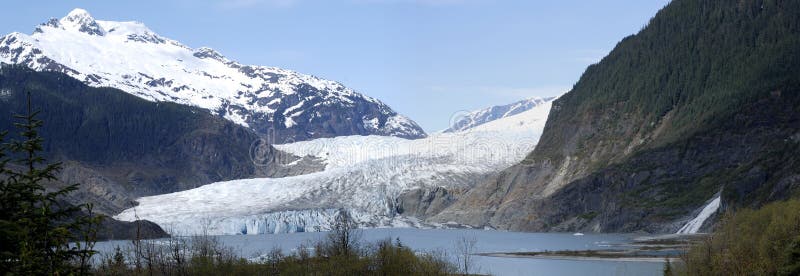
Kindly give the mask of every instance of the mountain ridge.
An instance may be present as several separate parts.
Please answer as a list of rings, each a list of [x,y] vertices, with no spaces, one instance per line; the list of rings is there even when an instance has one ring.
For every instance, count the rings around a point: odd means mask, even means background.
[[[496,120],[515,115],[529,110],[541,104],[544,104],[551,101],[557,97],[533,97],[508,104],[489,107],[467,112],[458,116],[450,123],[450,127],[442,131],[445,133],[465,131],[487,123]]]
[[[280,68],[240,64],[207,47],[193,49],[176,41],[160,36],[139,22],[122,22],[95,20],[86,10],[76,9],[63,18],[50,20],[36,27],[32,35],[12,33],[0,38],[0,61],[13,64],[21,64],[38,71],[52,71],[65,73],[94,87],[106,86],[119,89],[151,101],[165,101],[201,107],[238,124],[249,127],[262,135],[268,135],[278,143],[344,135],[381,135],[414,138],[426,137],[425,132],[414,122],[378,100],[349,89],[340,83]]]

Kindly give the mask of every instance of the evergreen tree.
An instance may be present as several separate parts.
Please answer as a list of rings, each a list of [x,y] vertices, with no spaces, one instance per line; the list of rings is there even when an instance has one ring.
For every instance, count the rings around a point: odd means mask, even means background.
[[[17,239],[20,232],[18,226],[14,223],[13,215],[16,214],[16,210],[19,206],[15,198],[10,191],[9,182],[7,179],[8,172],[6,168],[8,161],[6,154],[7,145],[3,142],[7,133],[8,132],[4,131],[0,133],[0,273],[5,274],[10,271],[18,256]]]
[[[42,140],[37,131],[44,123],[36,118],[39,112],[32,110],[30,96],[28,95],[27,115],[15,115],[19,122],[14,124],[19,130],[20,140],[13,140],[0,148],[0,164],[3,175],[0,188],[2,204],[0,219],[2,249],[0,253],[2,267],[0,273],[25,275],[84,274],[88,273],[89,259],[94,252],[91,247],[94,243],[93,236],[100,219],[92,214],[91,205],[71,205],[66,203],[65,196],[76,190],[78,183],[48,191],[44,184],[56,182],[56,173],[61,169],[60,163],[47,164],[45,159],[39,154],[43,151]],[[22,168],[7,169],[10,160],[5,157],[9,151],[13,162]],[[84,242],[71,242],[76,240],[75,233],[84,232]],[[80,212],[86,206],[89,216],[81,216]]]

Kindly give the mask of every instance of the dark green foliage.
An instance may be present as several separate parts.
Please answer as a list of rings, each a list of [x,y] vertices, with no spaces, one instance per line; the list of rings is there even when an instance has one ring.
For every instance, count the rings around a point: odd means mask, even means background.
[[[800,201],[792,200],[769,204],[758,210],[744,209],[737,212],[727,214],[720,225],[707,239],[693,247],[683,258],[685,265],[681,270],[682,274],[695,275],[797,275],[800,271],[800,223]]]
[[[94,253],[93,248],[99,218],[93,215],[91,205],[81,205],[77,206],[65,203],[64,198],[77,189],[77,184],[49,191],[45,188],[45,183],[57,180],[55,175],[60,169],[60,163],[47,164],[45,159],[41,155],[43,140],[37,131],[44,123],[37,119],[38,112],[33,112],[28,99],[26,115],[14,115],[18,122],[13,125],[19,130],[19,140],[13,140],[0,148],[0,158],[4,157],[7,149],[11,154],[10,162],[21,166],[19,170],[5,169],[10,160],[2,159],[0,171],[3,175],[0,184],[0,228],[2,233],[0,255],[0,273],[9,273],[21,275],[88,274],[89,260]],[[89,210],[87,216],[74,216],[85,207]],[[79,237],[74,233],[83,233]]]
[[[548,120],[548,126],[537,150],[547,155],[537,154],[531,156],[544,157],[560,156],[563,145],[570,143],[569,137],[579,134],[576,146],[590,149],[606,139],[614,139],[621,143],[633,142],[636,133],[652,132],[663,123],[663,128],[648,147],[653,147],[679,140],[705,128],[719,123],[737,113],[741,104],[776,95],[797,94],[800,84],[800,2],[779,0],[704,1],[692,0],[675,0],[660,11],[640,33],[623,39],[601,62],[588,68],[570,92],[558,100]],[[596,128],[596,133],[580,133],[579,128],[588,121]]]
[[[608,166],[572,183],[552,196],[552,202],[544,203],[545,207],[558,205],[554,211],[564,215],[564,209],[572,212],[570,216],[585,218],[586,210],[596,210],[599,215],[594,218],[604,227],[604,231],[629,231],[668,232],[676,230],[674,222],[686,217],[722,190],[723,209],[741,206],[757,207],[768,202],[795,197],[800,190],[797,176],[800,171],[800,97],[784,96],[779,98],[770,98],[743,105],[740,112],[727,123],[707,128],[702,132],[683,141],[654,149],[642,150],[621,163]],[[557,224],[564,217],[554,216],[550,224]],[[754,126],[742,127],[744,122],[759,122]]]
[[[781,275],[800,275],[800,235],[797,236],[786,246],[784,255],[783,256],[784,259],[782,267],[778,270]]]

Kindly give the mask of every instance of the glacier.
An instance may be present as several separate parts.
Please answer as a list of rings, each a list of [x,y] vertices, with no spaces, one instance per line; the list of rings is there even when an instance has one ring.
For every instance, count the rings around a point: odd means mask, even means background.
[[[332,218],[341,210],[347,210],[362,227],[441,227],[443,222],[430,222],[397,214],[397,200],[400,195],[411,190],[441,187],[448,189],[470,189],[482,176],[497,172],[522,160],[535,146],[543,130],[553,100],[542,103],[527,111],[459,132],[435,134],[423,139],[410,139],[382,136],[346,136],[318,139],[274,146],[279,150],[299,156],[316,157],[326,165],[323,171],[293,177],[245,179],[213,183],[186,191],[138,198],[138,206],[125,210],[114,218],[127,221],[142,219],[153,221],[169,231],[188,235],[197,233],[200,229],[211,234],[252,234],[323,231],[328,229]]]

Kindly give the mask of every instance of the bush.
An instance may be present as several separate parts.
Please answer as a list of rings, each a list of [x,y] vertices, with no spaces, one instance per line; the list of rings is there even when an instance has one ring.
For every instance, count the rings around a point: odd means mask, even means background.
[[[692,247],[683,258],[685,264],[682,274],[700,275],[800,275],[800,200],[791,200],[784,202],[778,202],[767,205],[757,210],[741,210],[732,214],[727,214],[715,231],[700,243]]]

